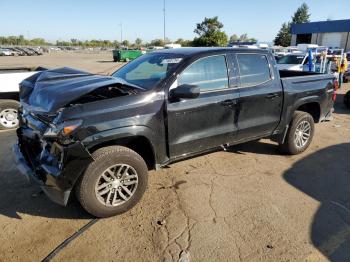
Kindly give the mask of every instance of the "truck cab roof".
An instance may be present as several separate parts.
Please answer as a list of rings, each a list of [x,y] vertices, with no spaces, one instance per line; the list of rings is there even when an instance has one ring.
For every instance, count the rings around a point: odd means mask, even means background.
[[[184,56],[188,56],[206,54],[215,53],[225,51],[236,52],[238,51],[248,53],[248,52],[257,53],[257,52],[262,53],[268,53],[269,51],[265,49],[259,49],[243,48],[237,47],[239,48],[229,47],[184,47],[180,48],[168,49],[158,50],[151,53],[159,53],[176,54]]]

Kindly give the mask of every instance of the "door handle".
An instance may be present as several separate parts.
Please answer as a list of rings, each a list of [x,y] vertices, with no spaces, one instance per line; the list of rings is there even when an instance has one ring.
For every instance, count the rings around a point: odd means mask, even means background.
[[[219,103],[222,105],[228,107],[232,107],[236,105],[237,105],[237,100],[226,100]]]
[[[271,99],[281,96],[277,93],[270,93],[264,97],[267,97],[265,98]]]

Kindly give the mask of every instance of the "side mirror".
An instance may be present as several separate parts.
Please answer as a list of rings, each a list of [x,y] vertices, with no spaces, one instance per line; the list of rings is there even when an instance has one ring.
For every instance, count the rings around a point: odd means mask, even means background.
[[[170,97],[173,99],[191,99],[196,98],[198,97],[200,93],[200,89],[199,86],[186,84],[183,84],[170,91]]]

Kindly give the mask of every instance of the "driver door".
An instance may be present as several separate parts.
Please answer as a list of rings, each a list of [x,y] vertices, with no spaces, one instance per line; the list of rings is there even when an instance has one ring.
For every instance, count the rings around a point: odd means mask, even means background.
[[[238,89],[234,86],[235,84],[230,85],[229,76],[228,63],[226,54],[215,55],[199,58],[187,67],[179,76],[171,88],[175,88],[180,85],[186,84],[195,85],[200,87],[200,93],[199,97],[192,99],[182,99],[179,101],[172,101],[170,97],[167,107],[168,119],[168,129],[169,151],[171,159],[177,158],[214,148],[234,140],[237,131],[237,127],[235,121],[236,109],[235,105],[239,96]]]

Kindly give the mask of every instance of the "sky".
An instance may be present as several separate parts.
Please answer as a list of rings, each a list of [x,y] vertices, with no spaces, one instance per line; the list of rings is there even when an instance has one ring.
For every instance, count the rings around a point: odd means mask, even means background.
[[[22,34],[27,38],[41,37],[53,42],[57,40],[68,40],[75,38],[82,40],[101,39],[120,41],[121,23],[123,30],[123,39],[133,41],[138,37],[145,41],[163,37],[163,0],[150,0],[146,1],[138,0],[129,1],[121,0],[59,0],[54,1],[48,0],[1,0],[0,7],[2,11],[0,17],[0,36],[18,35]],[[283,0],[249,0],[245,1],[227,0],[204,0],[200,1],[190,0],[166,0],[166,36],[173,41],[179,38],[188,39],[193,39],[195,35],[193,31],[196,24],[202,21],[206,17],[218,16],[220,21],[224,24],[223,30],[229,35],[247,33],[249,37],[257,38],[261,42],[272,42],[283,22],[289,21],[297,8],[304,2],[310,7],[311,21],[350,19],[350,0]]]

